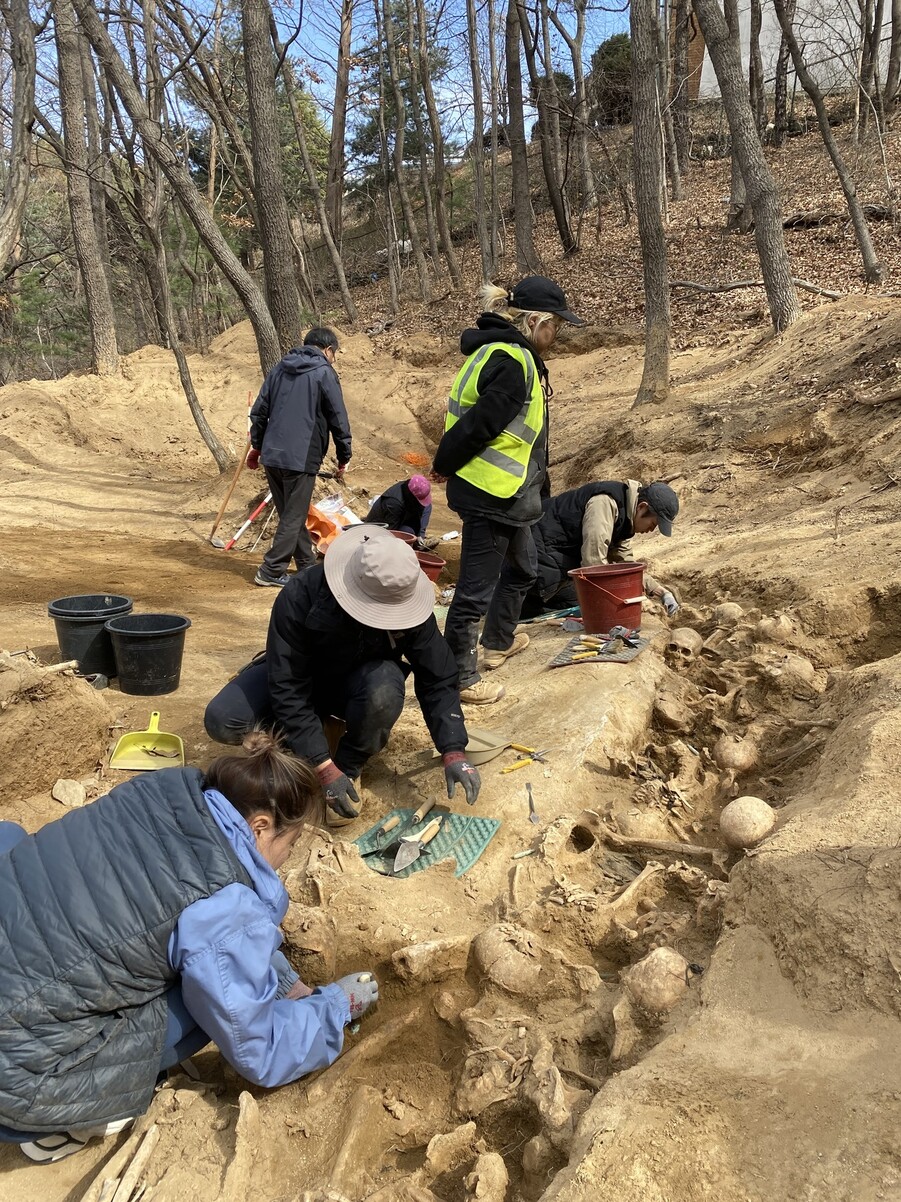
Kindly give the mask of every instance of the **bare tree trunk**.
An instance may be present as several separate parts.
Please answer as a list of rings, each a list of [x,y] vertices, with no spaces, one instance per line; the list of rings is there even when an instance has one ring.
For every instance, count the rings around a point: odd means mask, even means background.
[[[274,19],[270,12],[270,34],[275,52],[281,64],[281,72],[304,168],[313,199],[321,234],[335,272],[344,307],[350,320],[355,323],[359,320],[359,314],[348,285],[341,255],[331,230],[324,198],[309,151],[301,113],[296,100],[296,87],[292,65],[279,38]]]
[[[747,198],[744,180],[738,158],[733,149],[730,162],[730,202],[726,220],[726,229],[730,231],[737,231],[742,234],[746,234],[751,228],[753,224],[753,210]]]
[[[87,169],[94,220],[100,256],[109,286],[112,282],[112,271],[106,214],[106,167],[101,150],[101,131],[97,100],[98,92],[89,43],[80,31],[77,38],[80,56],[85,124],[87,142]]]
[[[281,357],[278,336],[262,294],[230,248],[186,169],[160,127],[149,115],[144,101],[98,14],[91,0],[72,0],[79,19],[110,82],[119,94],[142,140],[145,151],[157,161],[207,249],[239,297],[254,328],[263,372],[267,372]]]
[[[508,0],[505,33],[505,52],[507,80],[508,118],[507,126],[511,157],[514,221],[517,269],[523,274],[542,273],[542,263],[534,243],[527,147],[525,134],[523,93],[520,55],[521,51],[520,20],[516,0]]]
[[[783,33],[781,38],[776,67],[774,90],[774,126],[772,140],[773,146],[780,147],[784,144],[788,129],[788,90],[787,86],[790,55],[788,44]],[[785,9],[790,25],[794,19],[796,0],[786,0]],[[899,5],[901,9],[901,0],[894,0]]]
[[[688,173],[690,162],[690,132],[688,62],[691,12],[691,0],[676,0],[673,21],[673,43],[674,47],[672,92],[673,122],[679,166],[683,176]]]
[[[754,211],[755,235],[772,323],[778,332],[800,318],[801,312],[784,241],[781,209],[775,183],[766,161],[749,104],[747,88],[743,76],[737,28],[734,36],[716,0],[694,0],[694,6],[717,78],[732,137],[733,152],[738,156],[748,198]]]
[[[630,12],[632,63],[633,172],[639,233],[642,254],[645,298],[645,355],[642,379],[634,405],[664,402],[669,394],[669,365],[671,328],[669,276],[666,244],[660,205],[663,182],[663,162],[658,111],[658,60],[659,44],[656,0],[632,0]]]
[[[546,90],[542,84],[536,58],[536,43],[529,25],[524,0],[517,0],[519,23],[526,60],[539,117],[539,143],[546,186],[564,253],[571,253],[578,249],[571,225],[568,203],[559,178],[553,143],[551,115],[546,100]],[[508,60],[508,76],[510,69]]]
[[[177,28],[186,46],[191,49],[190,62],[185,61],[182,74],[193,100],[217,123],[218,142],[223,151],[228,144],[236,156],[230,167],[231,175],[243,199],[250,217],[258,224],[255,194],[253,190],[254,171],[252,157],[232,107],[224,93],[217,66],[209,60],[202,47],[196,44],[196,34],[187,20],[184,9],[177,3],[167,3],[163,0],[162,7],[171,23]],[[228,136],[227,141],[223,134],[223,130]]]
[[[411,0],[406,0],[406,9],[409,41],[408,56],[410,74],[409,81],[409,95],[414,126],[420,147],[418,158],[423,213],[426,227],[426,234],[433,271],[440,272],[440,257],[429,167],[429,159],[422,104],[422,82],[419,69],[420,60],[416,43],[416,20]]]
[[[388,0],[375,0],[377,17],[381,8],[380,18],[381,30],[379,41],[383,36],[388,66],[388,76],[394,98],[397,124],[395,132],[393,155],[395,170],[395,182],[406,228],[407,238],[411,244],[413,257],[416,264],[422,299],[427,302],[430,296],[430,287],[428,271],[415,219],[415,214],[405,180],[403,159],[406,115],[406,104],[402,89],[394,38],[393,19]]]
[[[761,0],[750,0],[749,88],[749,97],[759,137],[763,137],[767,123],[767,113],[764,72],[760,44],[760,36],[762,25],[762,9]]]
[[[473,165],[475,216],[480,252],[482,280],[489,281],[493,273],[494,265],[488,230],[485,183],[484,108],[481,69],[478,47],[478,30],[475,0],[466,0],[470,71],[473,91],[474,125],[471,156]]]
[[[897,107],[899,90],[901,86],[901,0],[891,0],[891,32],[889,54],[886,81],[884,92],[884,102],[887,110],[891,112]]]
[[[300,308],[296,277],[293,267],[293,248],[282,167],[278,112],[275,88],[274,64],[269,33],[270,8],[268,0],[241,0],[241,20],[244,55],[244,71],[248,94],[248,106],[259,233],[263,251],[267,301],[278,335],[282,351],[286,352],[296,345],[300,326]]]
[[[87,150],[85,142],[82,73],[77,31],[69,0],[55,0],[53,10],[59,81],[59,93],[65,148],[64,164],[73,239],[81,277],[85,290],[91,346],[92,371],[99,376],[114,374],[119,366],[114,311],[107,278],[103,268],[95,225],[87,166]]]
[[[569,48],[572,62],[576,104],[575,111],[581,179],[581,196],[583,212],[597,207],[597,191],[589,146],[589,107],[583,62],[583,54],[587,0],[573,0],[576,17],[576,32],[574,37],[562,22],[556,12],[550,12],[550,18]]]
[[[492,273],[496,270],[501,254],[505,250],[506,239],[502,246],[500,234],[501,212],[498,179],[499,123],[499,110],[501,102],[500,75],[497,48],[499,25],[496,6],[497,0],[487,0],[489,33],[489,68],[491,83],[491,149],[490,170],[491,192],[491,212],[490,233],[492,264]]]
[[[673,201],[680,201],[683,197],[681,170],[671,108],[671,81],[668,27],[669,5],[664,3],[663,13],[666,19],[662,22],[658,11],[656,22],[658,45],[657,70],[658,113],[664,145],[666,171],[669,179]]]
[[[539,13],[543,47],[541,54],[544,68],[544,79],[541,89],[544,109],[548,118],[548,128],[556,178],[560,181],[561,187],[565,187],[564,176],[566,167],[562,147],[560,117],[561,105],[554,70],[550,34],[550,18],[547,0],[539,0]],[[537,51],[537,32],[534,40]]]
[[[876,71],[878,64],[879,49],[884,15],[884,0],[867,0],[861,9],[863,18],[861,33],[861,60],[859,84],[859,130],[861,137],[865,132],[869,123]]]
[[[196,393],[185,353],[181,342],[172,298],[166,253],[162,233],[162,223],[165,201],[162,172],[158,163],[154,162],[145,169],[141,196],[146,206],[139,210],[139,217],[153,248],[150,265],[152,286],[157,296],[164,334],[175,359],[182,387],[191,413],[200,434],[222,473],[230,465],[230,456],[209,425]],[[156,0],[144,0],[143,13],[147,79],[147,104],[150,115],[160,123],[163,118],[163,87],[156,48]]]
[[[797,77],[814,106],[822,138],[834,166],[845,197],[864,267],[864,274],[868,283],[878,283],[883,277],[883,268],[877,257],[863,210],[857,194],[855,183],[843,159],[829,122],[829,116],[823,93],[805,62],[786,9],[785,0],[775,0],[775,10],[785,39],[788,45]]]
[[[435,208],[439,233],[449,274],[455,287],[460,288],[463,283],[458,260],[453,245],[445,201],[445,144],[431,78],[431,70],[428,52],[428,33],[424,0],[415,0],[417,23],[420,75],[427,114],[432,136],[432,147],[434,164]]]
[[[340,246],[343,233],[343,198],[345,171],[345,141],[351,59],[351,48],[354,0],[341,0],[339,35],[336,69],[336,77],[329,147],[325,204],[328,218],[335,241]]]
[[[218,123],[211,115],[209,134],[208,178],[207,197],[208,203],[212,209],[215,204],[218,145]],[[223,0],[215,0],[213,18],[213,32],[212,63],[213,71],[218,74],[220,63],[221,34],[223,14]]]
[[[22,218],[28,196],[31,137],[33,118],[36,72],[35,37],[27,0],[0,0],[0,9],[10,34],[10,56],[14,73],[12,102],[10,158],[0,206],[0,272],[4,269],[13,257],[19,240]]]

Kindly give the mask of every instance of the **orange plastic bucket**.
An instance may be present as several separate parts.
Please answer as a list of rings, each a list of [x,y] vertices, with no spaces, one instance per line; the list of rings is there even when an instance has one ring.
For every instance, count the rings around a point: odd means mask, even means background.
[[[437,582],[443,569],[446,565],[446,561],[440,557],[427,552],[416,552],[416,556],[422,570],[433,583]]]
[[[613,626],[620,625],[631,629],[640,627],[645,563],[599,565],[574,569],[568,573],[573,579],[586,633],[606,634]]]

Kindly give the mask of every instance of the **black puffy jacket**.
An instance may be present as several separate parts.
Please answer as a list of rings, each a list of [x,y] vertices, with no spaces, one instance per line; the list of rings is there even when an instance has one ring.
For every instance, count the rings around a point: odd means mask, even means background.
[[[582,526],[586,506],[596,495],[610,496],[617,504],[618,514],[612,541],[621,542],[631,538],[634,532],[627,511],[627,484],[616,481],[593,482],[545,500],[541,520],[532,528],[538,560],[538,578],[535,587],[544,597],[551,596],[567,579],[567,571],[582,566],[581,553],[583,537]]]

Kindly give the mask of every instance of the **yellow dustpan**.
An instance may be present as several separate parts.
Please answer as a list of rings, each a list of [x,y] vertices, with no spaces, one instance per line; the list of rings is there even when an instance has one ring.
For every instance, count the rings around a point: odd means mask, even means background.
[[[175,734],[159,731],[160,712],[154,711],[151,715],[147,730],[126,733],[120,737],[112,754],[109,765],[111,769],[135,771],[185,766],[183,740]]]

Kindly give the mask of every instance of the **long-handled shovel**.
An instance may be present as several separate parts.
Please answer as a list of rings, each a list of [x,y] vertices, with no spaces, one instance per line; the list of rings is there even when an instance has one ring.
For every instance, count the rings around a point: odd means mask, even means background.
[[[222,549],[225,545],[223,540],[213,538],[218,528],[246,462],[251,445],[249,434],[245,444],[244,450],[229,488],[221,504],[210,532],[209,539],[212,545]]]

